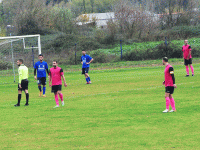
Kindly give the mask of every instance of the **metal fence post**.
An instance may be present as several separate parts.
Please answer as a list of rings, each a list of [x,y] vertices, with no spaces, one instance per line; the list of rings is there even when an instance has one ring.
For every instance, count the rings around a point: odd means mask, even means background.
[[[121,52],[121,61],[122,59],[122,40],[120,40],[120,44]]]

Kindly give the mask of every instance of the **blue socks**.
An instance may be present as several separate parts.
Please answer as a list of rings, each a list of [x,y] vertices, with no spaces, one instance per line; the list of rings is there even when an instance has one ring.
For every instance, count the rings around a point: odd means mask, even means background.
[[[86,81],[89,82],[90,81],[90,77],[86,78]]]
[[[47,87],[43,87],[43,96],[45,94],[46,88]]]
[[[41,91],[41,86],[38,86],[39,91],[41,92],[42,90]]]
[[[86,81],[89,82],[90,81],[90,77],[86,78]]]
[[[43,96],[45,94],[46,88],[47,87],[43,87]],[[41,92],[42,91],[41,86],[38,86],[39,91]]]

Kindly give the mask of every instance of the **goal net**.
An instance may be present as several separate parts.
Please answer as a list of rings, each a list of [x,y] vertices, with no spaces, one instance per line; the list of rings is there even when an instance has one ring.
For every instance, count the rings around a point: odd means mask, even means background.
[[[22,59],[24,60],[24,64],[28,67],[33,67],[34,63],[34,60],[37,59],[38,54],[41,54],[41,41],[39,33],[38,35],[30,35],[18,36],[14,36],[0,37],[0,63],[1,77],[8,75],[14,77],[14,83],[16,79],[15,76],[16,75],[18,66],[17,68],[16,62],[18,59]],[[0,81],[0,82],[4,82],[5,80]]]

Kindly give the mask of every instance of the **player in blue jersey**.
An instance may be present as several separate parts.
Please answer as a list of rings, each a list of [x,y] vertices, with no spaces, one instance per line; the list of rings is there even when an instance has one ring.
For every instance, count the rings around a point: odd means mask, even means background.
[[[39,61],[35,63],[34,70],[34,77],[36,81],[37,79],[38,84],[38,88],[40,92],[39,91],[39,96],[42,96],[42,93],[41,84],[43,85],[43,97],[46,97],[45,93],[46,89],[46,71],[48,75],[49,71],[48,73],[48,65],[44,60],[43,62],[43,58],[44,58],[42,54],[41,54],[38,56],[39,60]],[[37,78],[36,75],[36,70],[37,72]]]
[[[88,73],[89,71],[90,64],[94,59],[88,55],[86,55],[86,51],[84,49],[82,52],[81,62],[82,64],[82,74],[85,74],[85,76],[87,83],[85,84],[91,84],[90,78]]]

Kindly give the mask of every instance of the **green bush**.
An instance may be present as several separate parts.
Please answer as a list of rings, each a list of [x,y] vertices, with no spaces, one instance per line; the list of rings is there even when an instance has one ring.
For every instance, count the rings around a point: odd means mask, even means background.
[[[100,51],[101,50],[97,50],[95,51],[91,51],[90,53],[91,57],[95,60],[92,62],[97,63],[106,63],[111,61],[111,60],[110,56]]]
[[[77,45],[80,51],[81,50],[92,50],[99,49],[101,46],[99,42],[95,39],[90,37],[85,36],[81,36],[78,38],[78,42]]]
[[[2,70],[11,69],[12,67],[12,66],[11,62],[7,62],[2,60],[0,60],[0,70]]]
[[[45,44],[45,48],[43,49],[53,49],[57,52],[61,52],[64,49],[69,48],[75,45],[76,41],[76,36],[72,34],[68,34],[60,33],[62,34],[58,34],[55,39],[52,40]]]
[[[164,43],[162,43],[158,45],[155,48],[143,50],[133,50],[124,54],[123,56],[123,60],[128,61],[136,61],[140,60],[157,59],[161,59],[163,57],[167,56],[169,58],[181,58],[182,56],[182,52],[180,47],[172,43],[168,43],[167,47]]]

